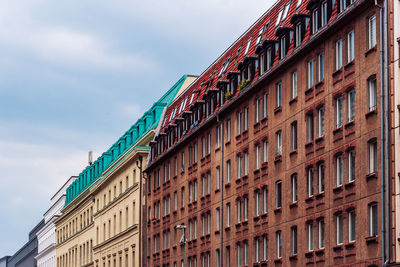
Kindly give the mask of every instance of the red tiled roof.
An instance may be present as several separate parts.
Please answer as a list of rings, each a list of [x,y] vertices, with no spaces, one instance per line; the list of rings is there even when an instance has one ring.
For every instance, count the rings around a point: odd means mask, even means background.
[[[285,27],[291,27],[295,26],[289,22],[294,13],[303,14],[310,14],[306,7],[309,1],[310,0],[300,0],[302,1],[301,5],[297,8],[298,0],[280,0],[272,7],[254,24],[229,48],[191,85],[187,88],[185,92],[178,97],[167,109],[164,118],[165,122],[162,122],[160,133],[164,132],[167,128],[169,123],[172,123],[176,118],[181,116],[179,112],[180,106],[187,96],[188,99],[183,110],[190,110],[189,108],[196,100],[200,100],[203,96],[208,88],[216,88],[218,80],[227,81],[226,75],[230,72],[237,72],[238,63],[242,62],[245,56],[244,54],[249,39],[251,38],[251,44],[248,52],[246,56],[251,56],[256,57],[256,41],[261,28],[269,22],[269,26],[267,31],[263,33],[262,40],[268,39],[273,40],[278,40],[278,38],[275,34],[277,27],[275,27],[279,12],[283,9],[287,3],[290,3],[289,11],[285,19],[280,22],[277,26]],[[218,77],[219,74],[224,63],[229,58],[231,59],[227,69],[222,77]],[[214,79],[212,79],[212,84],[206,86],[206,83],[210,81],[210,76],[214,74]],[[293,39],[289,48],[288,55],[293,51]],[[273,63],[275,66],[278,60],[279,51]],[[308,28],[304,39],[308,38],[310,29]],[[170,121],[171,114],[176,108],[176,112]],[[191,103],[190,101],[193,93],[195,94]],[[238,53],[239,48],[241,48],[239,56]]]

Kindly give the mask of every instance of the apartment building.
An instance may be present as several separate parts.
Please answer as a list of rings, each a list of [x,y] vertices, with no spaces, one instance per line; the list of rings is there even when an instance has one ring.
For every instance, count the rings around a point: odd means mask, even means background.
[[[234,43],[190,86],[167,108],[151,146],[151,155],[146,170],[147,221],[146,266],[309,266],[378,266],[399,261],[399,214],[399,178],[392,172],[383,171],[390,158],[399,151],[397,147],[383,148],[388,144],[394,144],[385,134],[393,126],[391,131],[398,143],[398,122],[384,120],[383,112],[399,101],[398,93],[390,83],[383,87],[383,50],[388,50],[393,62],[399,53],[380,41],[385,29],[381,22],[384,2],[365,0],[281,0],[276,3]],[[389,27],[397,16],[390,12]],[[392,113],[398,120],[398,110],[392,109]],[[389,6],[394,9],[393,2],[389,0]],[[391,94],[383,90],[389,86]],[[389,185],[389,173],[393,182]]]
[[[62,215],[55,221],[57,236],[57,266],[62,267],[87,266],[141,266],[140,259],[140,232],[141,178],[141,169],[149,151],[149,142],[153,139],[154,133],[163,111],[167,105],[173,101],[177,94],[195,80],[194,76],[185,75],[164,94],[123,136],[119,138],[111,148],[105,152],[94,162],[89,161],[89,165],[67,189],[65,206],[62,210]]]

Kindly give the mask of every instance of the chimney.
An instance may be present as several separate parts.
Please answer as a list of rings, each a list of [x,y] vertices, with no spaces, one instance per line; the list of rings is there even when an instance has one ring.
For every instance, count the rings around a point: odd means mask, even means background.
[[[92,165],[93,161],[93,152],[91,151],[89,151],[88,157],[88,161],[89,165]]]

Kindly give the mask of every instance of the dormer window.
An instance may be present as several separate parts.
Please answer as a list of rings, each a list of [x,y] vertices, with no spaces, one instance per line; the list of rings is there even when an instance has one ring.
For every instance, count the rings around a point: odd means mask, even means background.
[[[186,96],[186,97],[182,102],[179,109],[179,114],[183,111],[185,106],[186,106],[186,101],[187,103],[188,96]]]
[[[302,2],[302,0],[298,0],[296,5],[296,9],[297,9],[301,6]]]
[[[301,22],[300,22],[296,24],[295,31],[295,46],[297,47],[301,44],[302,40],[302,27]]]
[[[250,36],[250,39],[248,41],[244,55],[245,57],[247,55],[251,44],[252,39]]]
[[[263,33],[267,25],[265,25],[260,29],[259,34],[257,38],[255,46],[256,44],[257,46],[260,42],[262,38]]]
[[[280,59],[283,59],[286,55],[286,37],[284,34],[280,39]]]
[[[325,26],[328,22],[328,2],[326,1],[322,3],[321,8],[321,27]]]
[[[318,18],[319,20],[319,13],[317,8],[312,11],[312,33],[314,34],[318,31],[319,27]]]
[[[266,55],[266,65],[268,71],[272,66],[272,47],[268,47]]]

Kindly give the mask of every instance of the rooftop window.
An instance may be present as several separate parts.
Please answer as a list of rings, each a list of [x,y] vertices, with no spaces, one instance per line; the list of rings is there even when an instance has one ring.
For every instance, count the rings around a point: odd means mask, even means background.
[[[219,74],[219,78],[220,77],[224,74],[228,67],[230,62],[230,56],[223,64],[221,70]]]
[[[260,29],[259,34],[256,41],[256,45],[259,44],[262,38],[264,32],[267,32],[269,24],[269,22],[266,24]]]
[[[288,14],[289,9],[291,2],[288,2],[285,6],[282,18],[282,20],[283,22],[286,18]]]
[[[250,39],[248,41],[244,55],[247,55],[248,52],[251,44],[252,39],[250,36]]]
[[[184,109],[185,107],[187,102],[188,96],[186,96],[186,98],[182,101],[179,111],[180,114]]]
[[[276,23],[275,27],[279,25],[283,12],[283,7],[279,12],[276,22]]]
[[[297,3],[296,8],[299,8],[301,6],[302,2],[302,0],[298,0]]]

